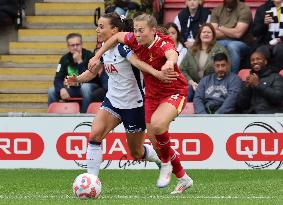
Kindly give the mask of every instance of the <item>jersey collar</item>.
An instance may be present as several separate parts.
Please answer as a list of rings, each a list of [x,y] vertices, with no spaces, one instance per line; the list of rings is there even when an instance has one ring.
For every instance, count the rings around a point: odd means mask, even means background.
[[[150,49],[159,38],[157,34],[156,33],[154,41],[148,46],[148,49]]]

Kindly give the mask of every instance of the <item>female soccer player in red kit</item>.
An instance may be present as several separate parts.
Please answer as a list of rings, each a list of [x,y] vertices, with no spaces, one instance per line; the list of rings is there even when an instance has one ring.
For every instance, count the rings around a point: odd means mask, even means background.
[[[160,158],[162,162],[162,166],[160,171],[160,175],[157,181],[157,186],[161,188],[165,187],[169,184],[171,177],[171,171],[175,174],[179,181],[173,192],[170,194],[177,194],[181,193],[194,184],[193,181],[186,173],[183,168],[177,155],[170,145],[170,137],[168,133],[169,125],[182,110],[185,106],[186,102],[188,85],[186,80],[176,64],[178,56],[174,43],[171,37],[157,32],[157,20],[152,16],[145,13],[134,18],[134,33],[128,32],[120,32],[109,39],[105,43],[99,50],[89,63],[89,69],[95,68],[99,63],[102,54],[119,42],[128,45],[137,55],[141,60],[147,63],[157,70],[165,70],[178,72],[179,75],[176,81],[169,83],[164,83],[148,73],[144,73],[145,85],[145,118],[147,130],[147,133],[150,137],[153,144],[159,152]]]

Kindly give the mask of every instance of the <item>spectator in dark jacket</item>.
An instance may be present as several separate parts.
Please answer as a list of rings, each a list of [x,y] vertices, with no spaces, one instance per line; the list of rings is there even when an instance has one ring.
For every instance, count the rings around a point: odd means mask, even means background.
[[[202,7],[199,0],[186,0],[186,8],[182,9],[175,18],[174,22],[178,27],[179,31],[180,31],[186,47],[191,48],[196,37],[200,26],[210,21],[210,11],[206,8]]]
[[[240,91],[241,85],[242,82],[236,74],[230,72],[230,64],[227,55],[224,53],[217,53],[214,57],[214,73],[206,76],[201,79],[196,90],[193,102],[194,108],[196,114],[221,114],[234,113],[236,109],[236,104],[238,95]]]
[[[276,0],[270,1],[270,0],[257,8],[252,29],[252,33],[257,39],[257,43],[256,45],[257,51],[263,52],[266,56],[271,58],[271,65],[279,69],[277,71],[283,68],[283,37],[283,0]]]
[[[56,73],[54,81],[54,88],[50,88],[48,91],[48,105],[54,102],[58,102],[61,98],[61,100],[65,100],[71,97],[82,97],[83,99],[81,105],[81,112],[84,113],[86,112],[89,104],[93,101],[102,101],[105,95],[105,91],[101,88],[101,84],[100,80],[98,76],[93,79],[87,83],[79,84],[66,85],[64,82],[65,78],[69,76],[76,76],[82,73],[87,70],[88,62],[92,56],[92,52],[87,50],[82,47],[82,36],[77,33],[70,33],[66,38],[68,48],[69,52],[62,57],[57,67]]]
[[[282,113],[283,111],[283,77],[277,73],[273,72],[268,63],[266,58],[263,53],[256,51],[251,55],[250,62],[252,68],[251,73],[247,78],[245,82],[242,86],[241,91],[237,103],[239,110],[243,113],[259,114]]]
[[[15,20],[17,16],[18,2],[17,0],[0,0],[0,28],[3,25],[11,23]]]

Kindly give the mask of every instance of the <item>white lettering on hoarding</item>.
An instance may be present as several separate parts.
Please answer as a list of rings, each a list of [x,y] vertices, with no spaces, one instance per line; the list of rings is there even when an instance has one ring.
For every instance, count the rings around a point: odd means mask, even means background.
[[[171,147],[175,152],[177,155],[181,155],[180,154],[177,150],[179,147],[179,140],[175,139],[170,139],[171,143]]]
[[[198,139],[184,139],[182,143],[182,151],[184,155],[199,155],[200,153],[200,140]],[[187,151],[187,143],[195,143],[195,150],[193,151]]]
[[[1,138],[0,141],[0,145],[0,149],[2,149],[4,153],[8,154],[12,154],[11,153],[8,149],[10,146],[10,139],[6,138]],[[4,142],[6,144],[1,144],[2,143]]]
[[[236,139],[236,153],[240,155],[247,155],[248,157],[248,158],[252,159],[254,155],[259,154],[259,153],[263,155],[277,155],[279,152],[279,143],[278,139],[274,139],[273,142],[273,150],[271,150],[267,151],[266,144],[266,139],[258,139],[257,137],[253,136],[241,136]],[[242,144],[244,141],[248,142],[246,141],[252,142],[252,146],[251,149],[247,146],[244,147],[244,150],[242,150]],[[283,150],[282,148],[280,155],[283,155]],[[260,149],[258,146],[260,142]]]
[[[13,140],[14,145],[13,150],[13,154],[31,154],[32,150],[31,152],[32,147],[31,143],[31,139],[27,138],[17,138]],[[0,150],[1,148],[3,152],[7,154],[12,154],[12,152],[7,149],[10,148],[11,148],[11,139],[7,138],[2,138],[1,140],[0,138],[0,143],[2,142],[6,143],[1,145],[0,146]],[[24,149],[20,149],[19,146],[20,143],[26,143],[26,148]]]
[[[254,136],[241,136],[243,137],[238,137],[236,140],[236,150],[237,154],[242,155],[247,155],[249,159],[250,157],[252,160],[254,153],[255,155],[258,151],[258,149],[257,138]],[[244,149],[246,150],[242,150],[241,144],[242,146],[242,141],[252,141],[253,144],[252,149],[251,151],[247,145]]]
[[[127,153],[120,139],[115,139],[109,151],[109,154],[111,154],[116,151],[120,152],[120,150],[123,154],[127,154]]]
[[[31,154],[31,150],[32,146],[31,143],[31,139],[25,138],[17,138],[19,139],[15,139],[14,142],[14,153],[17,154]],[[24,150],[25,149],[20,150],[18,147],[19,143],[26,143],[26,149]]]
[[[85,136],[69,136],[66,140],[66,152],[69,154],[75,154],[80,158],[84,157],[82,155],[86,153],[87,149],[87,140]],[[81,150],[78,146],[74,146],[72,149],[72,141],[81,141]]]
[[[278,139],[274,139],[274,147],[273,145],[274,150],[272,151],[266,151],[266,141],[267,140],[263,139],[261,141],[261,148],[262,154],[267,155],[276,155],[278,152]]]

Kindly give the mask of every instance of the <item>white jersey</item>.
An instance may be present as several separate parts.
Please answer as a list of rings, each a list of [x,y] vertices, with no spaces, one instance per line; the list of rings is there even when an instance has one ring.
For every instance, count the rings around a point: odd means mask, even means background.
[[[113,107],[121,109],[128,109],[135,108],[143,106],[142,81],[141,77],[141,73],[138,69],[133,67],[128,60],[133,54],[132,50],[127,46],[123,44],[118,44],[117,46],[105,52],[102,57],[103,58],[104,68],[109,77],[108,82],[108,91],[106,96],[110,101]]]
[[[177,50],[179,54],[177,64],[179,67],[181,63],[187,52],[187,48],[186,48],[182,45],[183,44],[179,42],[177,48]]]

